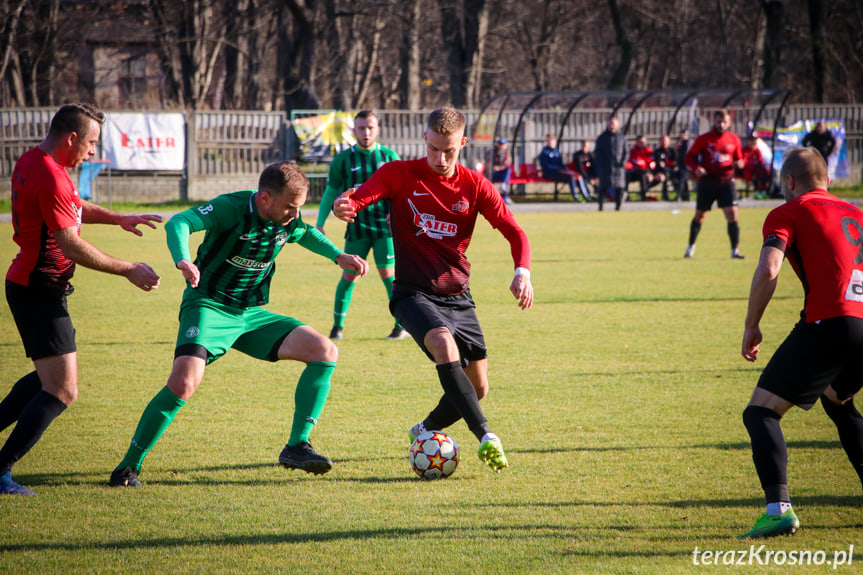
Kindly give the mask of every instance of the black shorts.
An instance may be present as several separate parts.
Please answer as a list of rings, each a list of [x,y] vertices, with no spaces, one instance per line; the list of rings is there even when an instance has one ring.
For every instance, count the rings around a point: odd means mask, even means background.
[[[390,302],[390,311],[396,319],[410,334],[430,359],[435,360],[424,344],[424,337],[433,328],[446,327],[452,333],[460,352],[462,365],[465,366],[471,361],[483,360],[488,356],[483,334],[475,310],[475,305],[468,289],[462,294],[454,296],[443,296],[417,291],[395,289]]]
[[[701,178],[703,179],[698,180],[697,187],[696,209],[700,211],[710,211],[715,201],[720,209],[737,205],[737,194],[736,187],[733,181],[726,182]]]
[[[28,287],[6,280],[6,298],[25,348],[26,355],[33,360],[76,352],[75,331],[67,308],[66,293],[61,289],[46,287]]]
[[[811,323],[799,322],[777,350],[762,373],[757,385],[804,409],[810,409],[828,386],[832,386],[840,399],[846,399],[860,390],[863,385],[863,319],[851,317],[838,317]]]

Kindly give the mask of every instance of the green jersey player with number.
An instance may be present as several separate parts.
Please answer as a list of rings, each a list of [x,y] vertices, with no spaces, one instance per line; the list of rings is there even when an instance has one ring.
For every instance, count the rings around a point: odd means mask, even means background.
[[[358,142],[335,156],[329,170],[327,185],[318,214],[317,227],[322,233],[334,199],[348,189],[357,187],[364,182],[385,163],[401,159],[396,152],[377,143],[379,128],[378,119],[371,110],[362,110],[355,116],[353,131]],[[383,200],[371,206],[359,215],[355,221],[348,224],[346,230],[345,252],[365,258],[372,249],[376,266],[387,291],[388,299],[392,296],[394,276],[394,250],[392,236],[388,220],[390,208],[388,200]],[[334,311],[334,321],[330,336],[331,340],[342,340],[344,326],[357,276],[354,272],[345,270],[336,288]],[[392,340],[406,338],[410,335],[396,322],[394,328],[387,338]]]
[[[368,263],[358,256],[343,253],[315,228],[302,222],[300,211],[308,193],[308,180],[293,162],[269,165],[261,174],[257,191],[245,191],[222,195],[205,204],[177,214],[166,225],[169,247],[173,260],[187,282],[180,309],[179,327],[172,371],[166,386],[156,394],[144,411],[126,454],[109,479],[112,486],[141,486],[138,476],[143,460],[202,381],[205,367],[233,348],[253,357],[268,361],[291,359],[307,363],[296,387],[293,423],[289,440],[278,459],[283,466],[317,474],[326,473],[333,466],[330,459],[315,452],[309,442],[309,436],[324,406],[338,355],[337,347],[319,332],[295,319],[275,314],[262,308],[269,300],[269,286],[275,270],[275,259],[286,244],[295,243],[361,276],[368,271]],[[206,230],[206,234],[193,264],[188,247],[190,233]]]

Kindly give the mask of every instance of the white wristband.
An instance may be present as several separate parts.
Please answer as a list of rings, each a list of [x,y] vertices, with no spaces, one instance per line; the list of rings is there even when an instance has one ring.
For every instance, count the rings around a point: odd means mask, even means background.
[[[522,267],[516,267],[514,275],[517,276],[522,275],[526,276],[527,279],[530,279],[531,274],[529,269]]]

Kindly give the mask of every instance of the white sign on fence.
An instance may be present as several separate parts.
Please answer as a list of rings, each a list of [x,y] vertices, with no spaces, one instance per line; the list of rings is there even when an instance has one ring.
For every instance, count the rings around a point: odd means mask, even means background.
[[[106,159],[110,160],[111,170],[165,170],[180,171],[184,169],[185,155],[185,121],[182,113],[165,113],[155,114],[133,113],[108,113],[102,133],[103,152]]]

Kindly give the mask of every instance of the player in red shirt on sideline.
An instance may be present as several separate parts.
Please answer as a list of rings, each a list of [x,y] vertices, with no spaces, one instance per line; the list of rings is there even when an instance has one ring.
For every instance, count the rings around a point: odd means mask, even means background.
[[[14,482],[11,476],[12,466],[33,447],[54,419],[77,399],[78,389],[75,331],[68,313],[66,298],[73,291],[70,283],[76,264],[125,277],[138,288],[147,291],[158,288],[160,278],[147,264],[122,261],[106,254],[79,237],[82,223],[115,224],[136,235],[143,235],[135,226],[142,224],[155,228],[153,221],[162,221],[158,215],[123,215],[81,200],[66,169],[77,167],[95,153],[105,115],[89,104],[69,104],[61,107],[52,118],[47,137],[36,147],[24,153],[17,161],[12,176],[12,214],[14,229],[13,239],[20,248],[6,275],[6,297],[23,342],[26,354],[34,363],[35,370],[18,380],[0,404],[0,431],[18,421],[0,451],[0,494],[33,495],[32,491]]]
[[[347,191],[335,201],[333,211],[342,220],[353,221],[358,211],[384,198],[390,199],[395,253],[395,284],[390,306],[392,313],[436,365],[444,395],[425,420],[410,429],[411,440],[426,430],[441,430],[464,418],[469,428],[480,441],[479,458],[497,472],[509,466],[500,439],[493,433],[478,403],[488,393],[487,350],[469,288],[470,265],[465,256],[479,213],[510,242],[515,270],[510,289],[522,309],[531,308],[533,301],[533,290],[530,278],[530,248],[527,238],[491,182],[458,164],[459,153],[466,143],[464,116],[454,108],[444,107],[430,113],[424,136],[428,157],[410,161],[390,162],[382,166],[359,189]]]
[[[653,149],[647,145],[646,138],[642,135],[638,135],[633,146],[630,148],[628,159],[632,166],[627,175],[628,181],[635,181],[639,183],[639,191],[641,201],[646,201],[647,191],[653,185],[656,180],[654,172],[655,165]]]
[[[684,162],[697,179],[697,194],[695,214],[690,227],[689,243],[684,258],[694,257],[696,240],[706,216],[715,201],[719,207],[723,209],[727,222],[727,229],[731,244],[731,257],[735,259],[745,259],[738,249],[740,232],[737,217],[737,195],[734,180],[735,169],[743,169],[744,165],[740,139],[728,130],[731,125],[731,116],[726,108],[715,112],[713,118],[713,129],[697,137],[685,156]]]
[[[753,363],[757,358],[762,337],[759,324],[776,286],[783,259],[787,258],[803,284],[805,297],[801,318],[767,364],[743,414],[743,421],[750,436],[754,462],[767,502],[766,512],[743,538],[767,537],[793,533],[800,524],[791,506],[787,482],[787,448],[780,424],[782,417],[794,404],[808,411],[820,398],[824,409],[837,428],[841,444],[858,476],[863,482],[863,418],[853,404],[853,397],[863,385],[863,214],[857,207],[837,198],[826,191],[829,184],[826,161],[814,148],[794,148],[787,153],[780,174],[780,183],[786,203],[768,213],[763,228],[764,243],[752,281],[741,351],[744,358]]]

